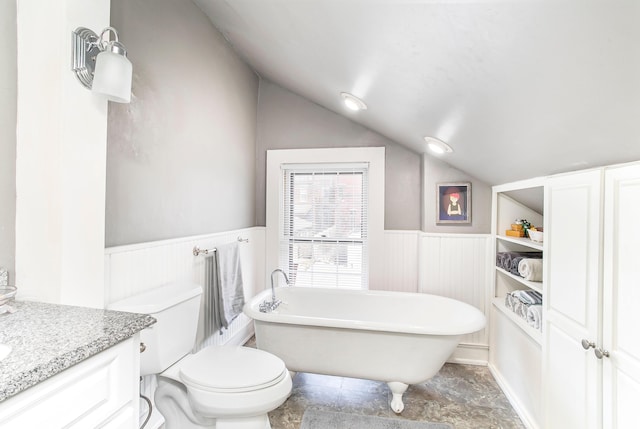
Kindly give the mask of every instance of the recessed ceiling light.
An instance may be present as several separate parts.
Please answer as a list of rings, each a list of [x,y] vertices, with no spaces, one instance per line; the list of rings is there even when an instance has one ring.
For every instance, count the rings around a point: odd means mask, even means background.
[[[431,152],[438,154],[452,153],[453,149],[449,145],[438,139],[433,137],[426,136],[424,139],[427,143],[427,146]]]
[[[353,111],[366,110],[367,106],[362,100],[355,96],[349,93],[343,92],[342,91],[341,96],[343,97],[346,107]]]

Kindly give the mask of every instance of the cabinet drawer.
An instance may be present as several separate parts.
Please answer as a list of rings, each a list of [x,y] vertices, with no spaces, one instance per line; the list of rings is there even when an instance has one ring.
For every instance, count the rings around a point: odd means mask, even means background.
[[[45,428],[89,428],[100,427],[106,421],[122,422],[113,427],[136,427],[136,418],[127,426],[120,417],[120,413],[130,407],[134,408],[132,415],[136,415],[139,357],[135,348],[137,335],[100,353],[7,400],[0,404],[0,426],[4,429]],[[112,421],[112,415],[117,415]]]

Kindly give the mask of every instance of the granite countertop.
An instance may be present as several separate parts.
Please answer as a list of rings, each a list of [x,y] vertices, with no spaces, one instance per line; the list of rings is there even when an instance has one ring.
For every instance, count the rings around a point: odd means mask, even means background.
[[[24,301],[16,301],[11,305],[17,309],[16,313],[0,315],[0,344],[11,346],[13,350],[4,360],[0,361],[0,402],[128,338],[145,328],[155,323],[155,319],[148,315],[89,308]]]

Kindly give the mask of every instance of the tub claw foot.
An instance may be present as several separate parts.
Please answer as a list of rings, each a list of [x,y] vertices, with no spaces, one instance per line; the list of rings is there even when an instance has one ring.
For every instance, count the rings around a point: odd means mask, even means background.
[[[402,400],[402,396],[407,389],[409,385],[399,382],[388,382],[387,384],[390,389],[392,393],[392,399],[390,405],[393,411],[397,414],[401,413],[404,409],[404,404]]]

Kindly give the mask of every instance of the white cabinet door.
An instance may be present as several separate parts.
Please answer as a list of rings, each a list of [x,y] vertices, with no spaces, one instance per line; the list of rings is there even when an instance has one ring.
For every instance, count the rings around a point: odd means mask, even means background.
[[[617,429],[638,428],[638,409],[640,405],[640,336],[637,331],[640,324],[640,225],[640,165],[611,169],[606,172],[605,189],[605,242],[603,307],[604,327],[602,348],[609,352],[609,357],[603,357],[603,419],[605,428]]]
[[[102,428],[133,429],[138,428],[139,396],[139,333],[132,337],[65,370],[58,374],[0,403],[0,428],[5,429],[72,429]]]
[[[601,246],[601,170],[549,178],[545,192],[544,309],[543,342],[543,408],[545,414],[543,428],[548,429],[562,429],[575,428],[586,429],[599,428],[601,419],[601,378],[598,362],[594,357],[592,350],[585,351],[580,343],[582,339],[599,344],[599,306]]]

